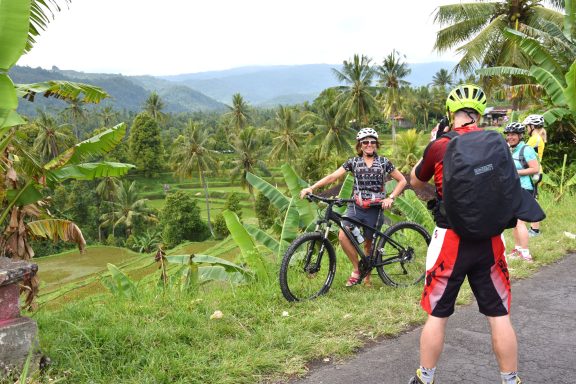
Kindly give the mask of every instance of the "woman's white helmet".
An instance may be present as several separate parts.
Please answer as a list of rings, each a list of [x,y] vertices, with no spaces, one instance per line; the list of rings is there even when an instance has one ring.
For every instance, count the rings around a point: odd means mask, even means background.
[[[534,114],[533,114],[526,117],[523,122],[524,125],[533,125],[538,127],[542,127],[544,124],[544,119],[542,115]]]
[[[378,139],[378,133],[372,128],[363,128],[359,130],[356,136],[356,140],[359,141],[367,137],[373,137],[377,139]]]

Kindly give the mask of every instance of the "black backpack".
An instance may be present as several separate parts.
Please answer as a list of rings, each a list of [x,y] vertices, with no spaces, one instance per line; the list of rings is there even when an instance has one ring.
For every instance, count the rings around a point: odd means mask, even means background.
[[[520,205],[522,192],[518,174],[508,146],[503,137],[495,131],[483,130],[470,132],[461,135],[452,131],[445,134],[450,140],[443,159],[442,204],[442,210],[453,230],[462,238],[477,240],[490,238],[501,233],[507,228],[513,227],[516,223],[516,214]]]

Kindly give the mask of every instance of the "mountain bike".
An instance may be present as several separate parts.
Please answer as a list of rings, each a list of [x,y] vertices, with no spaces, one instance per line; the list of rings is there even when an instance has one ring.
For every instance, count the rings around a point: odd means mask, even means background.
[[[334,222],[352,243],[360,257],[359,264],[360,278],[359,283],[375,268],[384,284],[395,287],[402,287],[419,283],[424,278],[427,248],[432,238],[425,228],[415,222],[399,222],[389,227],[383,232],[373,227],[364,224],[353,218],[346,217],[334,210],[334,206],[339,207],[355,201],[351,199],[328,198],[310,194],[306,197],[311,202],[315,201],[327,204],[324,214],[319,214],[315,230],[297,237],[290,245],[283,256],[279,277],[282,294],[289,302],[311,299],[327,293],[332,285],[336,270],[336,252],[329,238],[331,226]],[[372,246],[368,256],[352,233],[348,223],[361,228],[369,228],[374,231]]]

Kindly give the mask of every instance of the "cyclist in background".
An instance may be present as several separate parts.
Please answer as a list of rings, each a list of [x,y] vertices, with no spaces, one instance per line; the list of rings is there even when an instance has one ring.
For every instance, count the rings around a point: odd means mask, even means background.
[[[521,188],[528,190],[534,197],[535,191],[532,176],[538,174],[539,170],[539,164],[537,155],[533,148],[524,143],[523,139],[525,131],[525,126],[519,122],[514,122],[507,125],[504,131],[508,143],[511,149],[514,162],[520,178]],[[517,224],[513,231],[515,243],[515,248],[511,253],[506,256],[509,258],[518,258],[529,262],[533,261],[532,257],[528,248],[529,236],[525,222],[518,219]]]
[[[334,172],[318,181],[309,187],[302,189],[300,195],[301,199],[316,189],[332,183],[344,176],[348,171],[354,175],[354,194],[355,204],[349,204],[345,216],[353,218],[367,225],[378,228],[383,224],[382,209],[389,209],[398,195],[402,192],[407,183],[405,178],[386,157],[379,156],[376,151],[380,146],[378,139],[378,133],[372,128],[363,128],[358,131],[356,138],[356,148],[357,156],[350,158]],[[360,283],[360,272],[358,267],[359,261],[357,253],[353,245],[341,229],[339,235],[340,244],[353,265],[353,270],[345,286],[352,286]],[[366,228],[364,232],[364,246],[366,254],[370,254],[372,245],[373,231]],[[397,184],[392,193],[386,197],[385,182],[387,174],[396,180]],[[365,284],[370,285],[370,274],[365,279]],[[344,225],[351,227],[351,223],[343,221]]]
[[[498,235],[484,240],[463,240],[450,226],[439,203],[435,205],[434,214],[436,227],[433,233],[426,260],[426,278],[420,306],[429,314],[421,334],[420,343],[420,366],[410,384],[433,384],[437,363],[443,350],[447,321],[454,311],[455,302],[462,283],[467,278],[477,300],[480,312],[486,316],[491,327],[493,348],[500,368],[502,383],[507,384],[520,383],[517,373],[517,340],[509,315],[511,301],[510,284],[505,256],[505,248],[502,235]],[[451,124],[448,128],[460,134],[481,130],[476,126],[486,107],[486,95],[482,89],[474,85],[461,85],[451,91],[446,101],[447,115]],[[438,200],[442,199],[443,185],[443,160],[450,138],[445,135],[429,143],[424,152],[423,157],[412,170],[410,180],[413,188],[423,188],[432,177],[434,179]],[[474,377],[475,373],[470,371],[470,376]]]
[[[547,141],[546,131],[544,128],[544,120],[543,115],[533,114],[526,117],[523,122],[527,129],[529,138],[526,144],[534,149],[538,156],[540,167],[539,173],[533,176],[534,192],[535,198],[538,198],[538,185],[541,181],[543,172],[542,163],[545,145]],[[528,233],[530,237],[534,237],[540,235],[540,222],[531,223]]]

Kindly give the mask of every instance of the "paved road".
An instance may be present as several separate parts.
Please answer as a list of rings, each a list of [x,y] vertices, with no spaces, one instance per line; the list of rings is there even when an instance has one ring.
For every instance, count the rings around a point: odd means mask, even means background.
[[[571,254],[555,264],[545,267],[531,278],[515,282],[512,288],[512,320],[518,336],[519,348],[519,368],[524,384],[565,383],[575,383],[576,367],[576,275],[576,254]],[[354,357],[342,364],[330,364],[312,369],[309,375],[303,379],[290,382],[294,384],[350,384],[354,383],[371,384],[406,384],[418,364],[418,344],[421,327],[395,338],[382,341],[361,351]],[[500,379],[496,361],[492,354],[488,324],[474,304],[458,308],[449,321],[444,352],[438,365],[435,383],[474,383],[478,384],[499,383]],[[466,372],[473,372],[475,376],[467,376]]]

